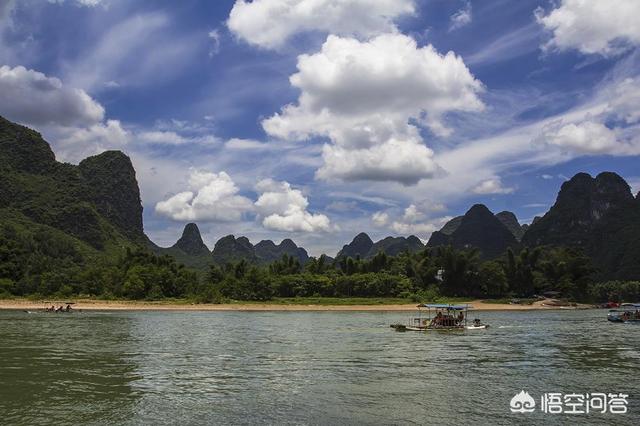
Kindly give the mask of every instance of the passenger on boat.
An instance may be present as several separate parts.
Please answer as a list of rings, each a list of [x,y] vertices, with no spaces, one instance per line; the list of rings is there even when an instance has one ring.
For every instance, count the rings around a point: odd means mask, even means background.
[[[458,316],[457,321],[458,319],[458,323],[462,323],[464,320],[464,313],[461,311]]]
[[[60,307],[56,309],[56,312],[62,312],[64,311],[64,307],[61,305]]]
[[[71,307],[68,303],[65,309],[67,311],[65,312],[70,312],[72,308]]]

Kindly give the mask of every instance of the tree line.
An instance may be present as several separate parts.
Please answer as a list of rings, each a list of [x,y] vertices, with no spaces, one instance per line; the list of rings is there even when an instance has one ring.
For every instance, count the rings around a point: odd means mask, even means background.
[[[570,300],[601,302],[611,300],[635,301],[640,299],[640,282],[594,282],[593,277],[596,271],[588,257],[575,249],[543,247],[508,252],[499,259],[484,261],[476,249],[457,250],[451,247],[428,248],[416,253],[403,252],[396,256],[389,256],[382,252],[368,259],[345,257],[334,261],[324,256],[312,258],[303,265],[295,258],[287,255],[268,265],[256,265],[243,260],[223,265],[212,265],[206,273],[197,273],[179,264],[170,256],[159,256],[141,248],[126,248],[116,255],[89,256],[53,231],[22,232],[9,226],[0,227],[0,297],[23,296],[65,296],[84,295],[92,297],[138,299],[188,298],[198,302],[221,302],[225,300],[269,300],[276,297],[393,297],[424,301],[445,297],[501,298],[510,297],[524,298],[554,290]]]

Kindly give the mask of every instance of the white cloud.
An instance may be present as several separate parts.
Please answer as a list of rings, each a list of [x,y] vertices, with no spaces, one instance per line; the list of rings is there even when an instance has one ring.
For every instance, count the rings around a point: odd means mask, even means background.
[[[514,192],[514,188],[510,187],[504,187],[499,177],[493,177],[493,178],[485,180],[481,182],[471,190],[475,194],[483,194],[481,195],[490,194],[509,194]]]
[[[66,126],[77,125],[91,125],[102,121],[105,112],[103,107],[82,90],[66,86],[57,78],[49,77],[42,73],[19,66],[13,68],[3,65],[0,69],[0,110],[6,118],[29,125],[38,126],[54,124]]]
[[[372,216],[372,220],[375,225],[375,226],[382,227],[387,225],[389,221],[389,216],[387,213],[383,212],[375,212]]]
[[[397,233],[405,235],[412,234],[430,235],[430,234],[439,229],[440,228],[431,223],[405,223],[396,221],[391,224],[391,229]]]
[[[433,152],[425,146],[414,140],[399,141],[394,140],[366,149],[349,149],[336,145],[323,145],[323,157],[324,163],[316,174],[320,179],[327,180],[340,179],[350,181],[362,180],[381,181],[393,181],[408,185],[414,184],[421,179],[433,177],[444,172],[433,160]]]
[[[288,182],[278,182],[271,179],[266,179],[259,182],[256,187],[261,194],[255,204],[256,210],[262,218],[262,223],[265,228],[279,231],[296,232],[306,232],[329,231],[331,227],[329,218],[322,214],[313,214],[307,211],[308,200],[299,189],[293,189]]]
[[[191,174],[189,180],[189,191],[182,192],[156,204],[156,212],[177,221],[191,221],[218,222],[239,221],[244,213],[252,211],[253,207],[251,200],[238,194],[239,190],[229,175],[224,172],[216,173],[194,170]]]
[[[310,32],[320,32],[343,35],[352,35],[366,38],[383,33],[396,31],[393,20],[400,16],[414,14],[414,0],[255,0],[251,2],[237,0],[232,8],[227,24],[229,28],[235,35],[251,44],[271,49],[283,46],[287,40],[297,33]]]
[[[628,125],[640,121],[640,78],[627,78],[614,86],[610,93],[610,97],[607,112],[619,119],[624,120]]]
[[[545,180],[550,180],[554,179],[554,176],[548,174],[545,174],[541,175],[541,178]]]
[[[269,149],[271,147],[269,144],[249,139],[232,138],[225,143],[225,148],[232,150],[245,150],[256,151]]]
[[[421,220],[425,218],[425,214],[419,210],[418,209],[415,204],[411,204],[405,209],[403,217],[403,221],[412,223]]]
[[[398,234],[406,235],[413,234],[419,236],[422,240],[426,240],[434,232],[440,229],[447,222],[453,218],[450,216],[441,217],[428,220],[424,220],[425,218],[421,216],[420,220],[404,217],[391,223],[391,229]],[[406,210],[405,215],[406,217]]]
[[[640,138],[636,137],[625,141],[621,140],[617,135],[621,132],[616,129],[611,129],[601,123],[588,118],[587,120],[579,122],[565,124],[561,121],[551,123],[544,128],[539,140],[551,146],[556,146],[566,151],[581,155],[617,155],[621,156],[630,155],[640,155]]]
[[[461,9],[454,13],[450,18],[450,23],[449,30],[452,31],[458,29],[467,25],[472,22],[472,7],[470,2],[467,2],[464,8]]]
[[[76,163],[90,155],[94,155],[109,149],[123,149],[132,137],[117,119],[104,121],[105,109],[84,91],[67,85],[57,78],[47,76],[40,72],[19,66],[13,68],[3,65],[0,69],[0,112],[7,118],[37,129],[51,142],[59,159],[63,161]]]
[[[136,139],[144,143],[163,145],[173,145],[196,144],[215,144],[220,141],[214,136],[208,135],[189,137],[181,135],[174,131],[164,131],[154,130],[152,131],[144,131],[137,134]]]
[[[50,128],[49,133],[55,137],[55,141],[56,152],[60,160],[68,162],[76,163],[89,156],[94,155],[109,149],[123,149],[128,143],[130,139],[130,133],[123,128],[118,120],[109,120],[105,123],[99,123],[86,127],[54,127]]]
[[[152,12],[131,16],[108,28],[95,43],[91,43],[89,48],[80,54],[77,61],[67,63],[65,68],[66,74],[65,80],[77,87],[95,91],[107,88],[104,83],[115,81],[122,87],[152,85],[172,78],[180,73],[198,53],[207,48],[201,33],[176,33],[172,27],[173,20],[162,12]]]
[[[288,140],[308,139],[314,136],[328,137],[333,143],[323,149],[324,165],[316,175],[323,179],[366,180],[387,180],[410,184],[437,174],[440,169],[432,158],[433,152],[423,144],[418,125],[425,126],[438,135],[447,136],[450,132],[441,119],[450,111],[481,111],[485,106],[477,96],[483,89],[482,84],[474,78],[460,57],[451,52],[441,56],[431,45],[419,48],[413,38],[400,34],[385,34],[364,43],[355,39],[329,36],[318,54],[298,56],[298,72],[290,77],[291,84],[301,91],[297,104],[286,105],[281,112],[262,122],[265,131],[272,136]]]
[[[562,0],[560,6],[554,9],[547,16],[540,8],[536,12],[537,20],[544,28],[551,32],[552,37],[545,47],[561,50],[576,49],[585,54],[599,54],[605,56],[616,55],[630,46],[640,44],[640,2],[636,0]]]

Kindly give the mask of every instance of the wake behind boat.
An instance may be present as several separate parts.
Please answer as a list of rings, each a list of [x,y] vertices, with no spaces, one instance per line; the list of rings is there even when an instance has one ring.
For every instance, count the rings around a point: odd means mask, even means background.
[[[473,306],[466,304],[462,305],[440,304],[421,304],[417,306],[418,310],[418,316],[410,319],[407,324],[396,323],[389,326],[397,331],[449,331],[480,330],[490,327],[477,319],[468,324],[468,315]],[[423,309],[426,309],[426,315],[423,315]]]

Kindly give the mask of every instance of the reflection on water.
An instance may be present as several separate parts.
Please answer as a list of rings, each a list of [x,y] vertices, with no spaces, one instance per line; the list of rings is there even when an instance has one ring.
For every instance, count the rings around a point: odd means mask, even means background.
[[[186,313],[135,312],[87,313],[66,316],[0,312],[0,410],[11,423],[57,422],[156,424],[245,424],[266,423],[289,424],[377,424],[400,423],[430,424],[458,422],[484,424],[512,424],[523,420],[556,425],[572,420],[584,424],[637,424],[639,409],[635,381],[640,371],[640,327],[606,323],[604,311],[482,313],[481,317],[493,328],[463,333],[396,333],[387,325],[406,319],[403,313],[295,312],[261,313],[218,312]],[[628,416],[594,415],[575,417],[509,413],[509,400],[523,388],[537,398],[544,392],[623,392],[631,394]]]

